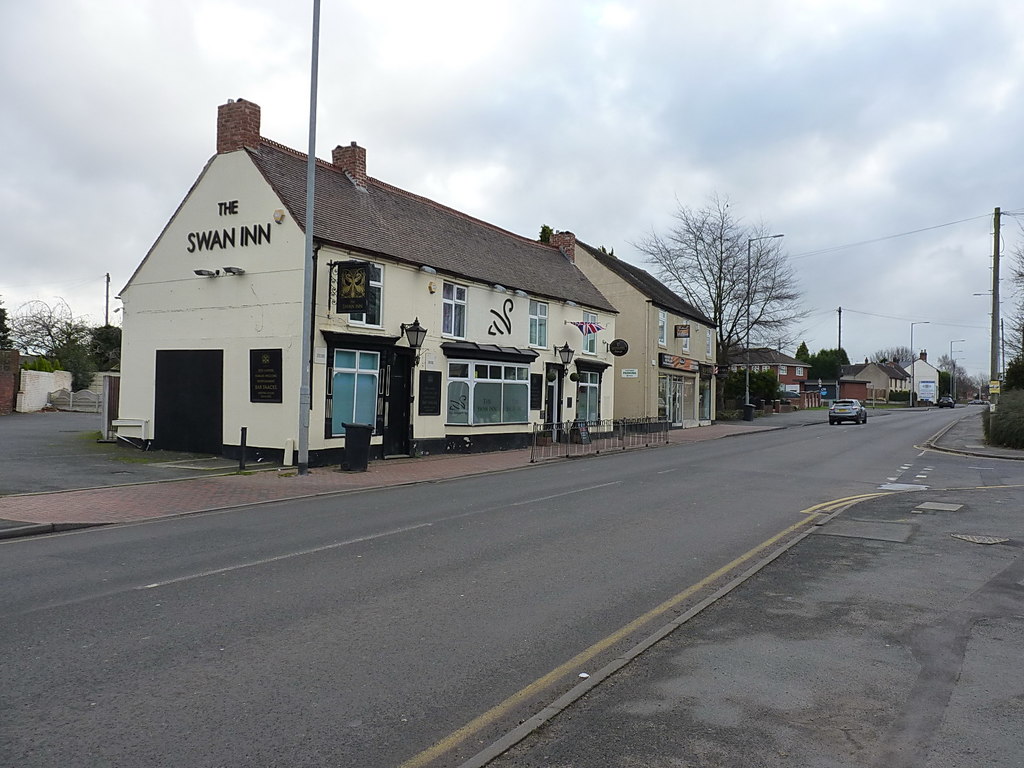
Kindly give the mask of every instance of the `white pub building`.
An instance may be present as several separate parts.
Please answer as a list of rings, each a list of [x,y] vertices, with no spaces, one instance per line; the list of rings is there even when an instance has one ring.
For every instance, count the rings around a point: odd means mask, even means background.
[[[120,294],[124,315],[118,435],[142,446],[238,456],[245,427],[247,457],[292,461],[299,431],[299,390],[303,367],[309,366],[312,390],[309,436],[310,465],[331,463],[341,458],[348,424],[371,425],[371,458],[508,449],[528,446],[534,423],[613,418],[615,386],[607,341],[614,339],[616,310],[574,264],[572,242],[531,240],[366,175],[366,151],[354,143],[334,148],[331,161],[316,161],[311,356],[302,360],[306,155],[260,136],[260,107],[241,99],[218,107],[217,149]]]

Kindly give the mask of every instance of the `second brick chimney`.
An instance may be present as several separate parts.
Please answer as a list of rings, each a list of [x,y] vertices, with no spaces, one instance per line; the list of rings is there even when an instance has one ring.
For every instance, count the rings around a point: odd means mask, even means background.
[[[260,117],[261,111],[259,105],[242,99],[232,100],[218,107],[217,136],[217,154],[235,151],[248,147],[255,149],[260,145]]]
[[[551,235],[549,243],[554,246],[559,248],[562,253],[573,263],[575,263],[575,251],[576,239],[574,233],[566,231],[562,232],[556,232]]]
[[[336,146],[332,153],[332,162],[334,166],[347,174],[354,184],[360,187],[365,187],[367,182],[366,159],[366,150],[353,141],[349,146]]]

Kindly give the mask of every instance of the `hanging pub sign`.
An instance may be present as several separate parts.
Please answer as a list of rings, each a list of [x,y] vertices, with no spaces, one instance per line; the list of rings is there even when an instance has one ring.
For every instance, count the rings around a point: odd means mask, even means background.
[[[257,403],[282,403],[282,380],[283,376],[282,355],[282,349],[250,349],[250,402]]]
[[[690,338],[690,324],[676,324],[674,327],[674,337],[678,339],[684,338],[686,339]]]
[[[370,264],[366,262],[350,261],[335,263],[338,271],[338,284],[336,310],[338,314],[349,313],[362,313],[368,310],[369,287],[370,281]]]
[[[610,353],[615,356],[624,356],[628,351],[629,347],[627,342],[623,339],[617,338],[610,343],[608,348]]]

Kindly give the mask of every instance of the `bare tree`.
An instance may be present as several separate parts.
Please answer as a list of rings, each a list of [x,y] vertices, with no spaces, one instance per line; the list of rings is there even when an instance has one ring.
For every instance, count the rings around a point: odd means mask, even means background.
[[[886,363],[895,362],[903,367],[907,366],[912,362],[914,355],[910,347],[903,345],[898,345],[878,350],[871,355],[871,361],[878,363]]]
[[[714,195],[700,210],[677,204],[673,225],[663,234],[654,233],[632,244],[646,256],[662,281],[715,323],[718,330],[718,360],[728,364],[730,355],[745,345],[748,333],[752,344],[788,346],[796,341],[791,328],[808,313],[800,308],[801,294],[796,275],[781,248],[779,239],[771,238],[767,225],[747,226],[734,218],[727,200]]]
[[[1009,314],[1004,323],[1003,341],[1007,360],[1012,360],[1021,356],[1024,351],[1024,247],[1019,243],[1011,249],[1012,264],[1011,271],[1011,280],[1018,297],[1013,309]],[[1024,224],[1020,224],[1020,233],[1024,239]]]
[[[10,319],[10,336],[15,347],[28,354],[51,356],[69,345],[85,345],[89,342],[90,332],[88,325],[74,316],[70,307],[65,300],[59,298],[57,303],[51,306],[45,302],[37,300],[21,305]]]
[[[73,375],[72,387],[76,390],[86,389],[90,384],[96,366],[90,353],[91,330],[88,325],[75,317],[66,301],[59,299],[57,304],[52,306],[42,301],[33,301],[21,306],[11,319],[11,336],[15,346],[26,353],[42,355],[57,362]]]

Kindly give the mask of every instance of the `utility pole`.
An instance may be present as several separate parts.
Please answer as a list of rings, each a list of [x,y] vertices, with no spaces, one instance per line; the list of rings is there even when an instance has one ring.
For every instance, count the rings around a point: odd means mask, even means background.
[[[997,206],[994,210],[992,285],[991,337],[990,356],[990,380],[995,381],[1000,378],[999,357],[1000,326],[999,311],[999,269],[1000,247],[1001,240],[1000,235],[1000,226],[1001,210]]]
[[[842,307],[840,306],[837,311],[838,311],[838,345],[837,349],[842,350]]]
[[[312,400],[311,393],[312,336],[313,326],[311,314],[315,305],[313,294],[313,261],[316,256],[314,249],[314,215],[316,159],[315,155],[320,13],[320,0],[314,0],[313,11],[308,148],[306,175],[306,199],[303,299],[301,304],[302,318],[302,335],[300,359],[300,382],[298,402],[299,410],[297,471],[300,476],[308,476],[308,457],[310,414]]]
[[[107,326],[109,325],[109,298],[110,278],[110,274],[106,272],[105,279],[106,286],[105,295],[105,306],[104,325]]]

